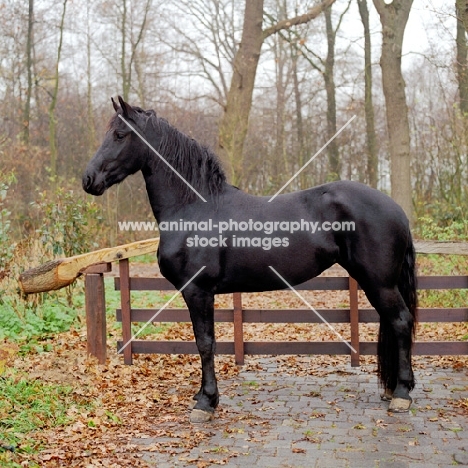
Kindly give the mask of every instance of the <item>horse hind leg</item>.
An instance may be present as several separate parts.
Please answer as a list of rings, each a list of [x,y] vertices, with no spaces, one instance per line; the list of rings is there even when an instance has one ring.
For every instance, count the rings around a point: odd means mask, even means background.
[[[411,360],[411,352],[413,339],[414,319],[407,306],[397,286],[393,288],[382,288],[367,295],[380,316],[380,323],[378,347],[378,372],[381,384],[384,389],[382,399],[391,400],[389,410],[393,412],[405,412],[409,410],[412,400],[409,394],[414,387],[414,378]]]

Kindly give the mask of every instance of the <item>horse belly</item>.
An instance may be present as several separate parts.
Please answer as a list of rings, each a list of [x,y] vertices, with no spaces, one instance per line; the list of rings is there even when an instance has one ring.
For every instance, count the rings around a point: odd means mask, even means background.
[[[332,254],[322,256],[323,250],[318,250],[309,242],[299,242],[267,249],[260,247],[232,247],[227,250],[222,261],[222,274],[216,289],[218,293],[241,292],[257,292],[287,288],[289,283],[292,287],[316,276],[333,264],[335,260]]]

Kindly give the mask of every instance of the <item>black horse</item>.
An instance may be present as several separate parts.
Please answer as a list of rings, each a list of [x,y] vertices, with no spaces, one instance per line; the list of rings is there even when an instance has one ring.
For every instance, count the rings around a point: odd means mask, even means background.
[[[179,131],[151,110],[147,111],[131,106],[119,97],[119,104],[112,100],[116,113],[111,120],[103,143],[85,170],[82,183],[85,191],[94,195],[101,195],[111,186],[122,181],[129,175],[142,170],[151,207],[160,227],[159,263],[161,272],[176,288],[181,289],[190,313],[202,365],[202,381],[191,416],[193,423],[211,420],[219,399],[215,370],[214,295],[222,293],[263,291],[284,289],[287,283],[297,285],[316,276],[337,262],[356,279],[381,318],[378,347],[378,374],[384,390],[382,399],[391,401],[389,410],[397,412],[408,411],[412,401],[409,393],[414,388],[411,354],[416,318],[415,254],[408,221],[402,209],[388,196],[363,184],[347,181],[334,182],[297,192],[280,195],[275,198],[252,196],[227,183],[218,159],[210,150]]]

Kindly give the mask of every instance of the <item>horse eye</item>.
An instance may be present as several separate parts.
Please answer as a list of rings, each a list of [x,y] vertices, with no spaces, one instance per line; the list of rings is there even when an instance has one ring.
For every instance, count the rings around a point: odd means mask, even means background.
[[[124,133],[116,132],[116,134],[115,135],[117,140],[123,140],[125,138],[126,134]]]

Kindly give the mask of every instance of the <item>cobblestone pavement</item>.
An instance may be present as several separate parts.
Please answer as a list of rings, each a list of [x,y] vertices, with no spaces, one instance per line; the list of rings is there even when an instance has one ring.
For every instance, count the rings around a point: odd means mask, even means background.
[[[380,401],[376,379],[372,366],[356,368],[344,364],[322,369],[314,375],[294,375],[279,368],[285,365],[274,358],[250,358],[250,364],[234,379],[220,382],[221,402],[214,421],[206,425],[174,427],[174,440],[167,438],[169,446],[177,437],[177,430],[193,431],[204,436],[202,441],[192,450],[175,448],[167,453],[145,453],[144,458],[151,466],[162,468],[193,466],[203,467],[220,465],[230,468],[249,467],[333,467],[426,468],[468,465],[468,418],[455,403],[463,398],[468,398],[468,375],[466,369],[458,371],[427,366],[416,369],[417,386],[413,392],[413,407],[408,414],[392,415],[387,412],[388,403]],[[150,445],[156,439],[135,439],[132,443]],[[303,357],[302,364],[307,369],[307,360],[315,358]]]

